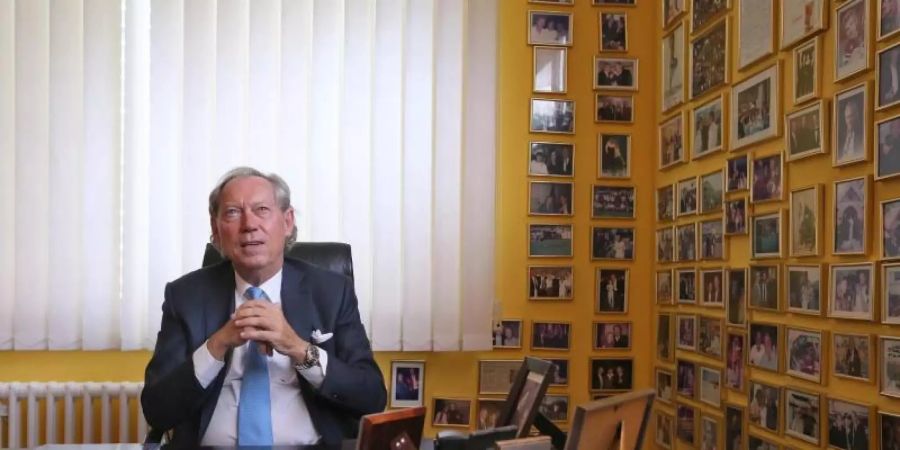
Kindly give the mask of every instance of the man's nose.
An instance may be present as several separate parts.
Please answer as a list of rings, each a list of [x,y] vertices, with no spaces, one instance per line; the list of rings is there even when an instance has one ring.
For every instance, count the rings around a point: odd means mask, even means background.
[[[253,212],[249,207],[241,216],[241,231],[244,232],[254,231],[258,226],[259,221],[257,216]]]

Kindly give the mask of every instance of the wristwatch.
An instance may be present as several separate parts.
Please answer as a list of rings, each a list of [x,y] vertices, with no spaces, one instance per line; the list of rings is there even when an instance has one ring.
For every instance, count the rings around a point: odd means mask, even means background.
[[[295,364],[294,367],[297,370],[304,370],[312,368],[320,365],[319,358],[319,351],[318,347],[310,344],[307,348],[305,354],[305,358],[303,362]]]

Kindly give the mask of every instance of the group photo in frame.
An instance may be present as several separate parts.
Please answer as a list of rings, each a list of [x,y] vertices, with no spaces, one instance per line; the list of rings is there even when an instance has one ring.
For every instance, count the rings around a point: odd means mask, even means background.
[[[692,30],[696,32],[727,12],[730,7],[731,0],[691,0],[692,4],[691,10],[692,12]]]
[[[778,135],[780,118],[780,86],[779,65],[776,64],[764,69],[736,84],[733,88],[729,119],[731,124],[730,131],[731,149],[736,150],[754,143],[760,142]]]
[[[631,95],[621,95],[605,94],[597,93],[595,99],[595,112],[596,110],[595,122],[602,123],[632,123],[634,120],[634,97]]]
[[[749,386],[749,396],[748,419],[750,424],[775,433],[779,433],[782,413],[781,402],[781,388],[760,382],[755,380],[751,380]],[[761,447],[750,447],[757,450]]]
[[[424,405],[425,361],[391,361],[391,389],[390,408],[396,408],[416,407]]]
[[[528,36],[528,44],[537,45],[553,45],[572,46],[573,26],[573,14],[564,12],[546,11],[530,10],[528,13],[529,29]]]
[[[705,94],[721,87],[729,82],[729,45],[729,28],[727,19],[723,19],[703,34],[697,37],[691,42],[690,63],[690,99],[697,99]]]
[[[541,142],[531,141],[529,147],[529,160],[528,175],[539,177],[565,177],[570,178],[574,176],[574,144],[558,142]]]
[[[843,80],[868,69],[870,64],[869,55],[871,48],[870,38],[869,13],[868,6],[870,2],[866,0],[850,0],[842,3],[835,9],[835,41],[834,50],[835,72],[835,81]]]
[[[570,216],[574,215],[573,207],[574,183],[570,182],[531,181],[529,184],[529,214],[533,215],[550,216]]]
[[[747,269],[741,268],[731,268],[726,270],[727,278],[726,318],[728,326],[745,327],[747,318]]]
[[[676,274],[677,292],[678,295],[677,302],[683,304],[697,304],[697,274],[695,269],[689,268],[685,269],[676,269],[675,274]]]
[[[664,169],[686,161],[684,141],[684,133],[685,129],[683,113],[679,113],[662,123],[659,128],[659,168]]]
[[[872,433],[870,424],[872,424],[870,408],[867,406],[830,397],[827,401],[827,420],[828,440],[827,445],[831,448],[835,448],[843,450],[866,449],[870,448],[870,440],[876,438]]]
[[[781,326],[776,324],[762,323],[755,322],[749,324],[749,330],[748,334],[750,342],[750,347],[748,351],[748,366],[764,369],[775,372],[780,372],[780,364],[781,356],[780,352],[781,344],[780,345]]]
[[[529,257],[573,257],[573,224],[529,224]]]
[[[739,69],[744,69],[756,62],[774,53],[775,24],[774,13],[775,0],[760,0],[751,2],[739,1],[739,22],[738,31],[739,49],[737,65]]]
[[[824,154],[828,146],[827,138],[829,134],[827,128],[827,115],[829,111],[826,100],[821,100],[785,116],[785,136],[786,160],[792,161],[819,154]]]
[[[789,1],[781,2],[781,48],[786,49],[808,37],[827,28],[827,0],[810,0],[805,2],[795,1]]]
[[[557,395],[548,393],[543,398],[538,408],[538,412],[551,421],[555,423],[564,423],[568,421],[568,413],[570,401],[568,395]]]
[[[697,330],[696,328],[697,316],[693,315],[680,315],[676,315],[676,349],[685,350],[696,351],[697,347]]]
[[[822,269],[820,265],[786,265],[787,293],[787,310],[794,313],[814,315],[820,315],[822,310],[821,306],[822,278]]]
[[[697,177],[693,177],[682,180],[679,180],[677,184],[677,206],[678,204],[677,215],[682,216],[696,214],[698,210],[698,188]]]
[[[750,265],[750,295],[749,306],[754,309],[766,310],[775,312],[779,310],[779,267],[776,265]]]
[[[657,257],[657,261],[661,263],[674,262],[674,229],[672,226],[656,230]]]
[[[832,353],[831,357],[834,376],[860,381],[867,382],[871,381],[872,359],[874,351],[870,335],[834,332],[832,336]]]
[[[878,52],[877,57],[877,78],[876,109],[885,109],[900,103],[900,45],[894,45]]]
[[[776,258],[780,258],[782,254],[782,210],[771,213],[752,216],[751,235],[751,256],[753,259]]]
[[[626,350],[631,348],[632,326],[632,322],[594,322],[593,327],[593,341],[595,350],[614,350],[619,349]]]
[[[471,406],[472,400],[468,399],[437,397],[433,397],[433,407],[432,426],[439,427],[455,427],[466,428],[470,426],[471,418]]]
[[[665,270],[660,270],[656,271],[656,303],[659,305],[666,305],[673,304],[673,282],[672,271],[670,268]]]
[[[699,222],[700,236],[699,244],[700,248],[700,260],[725,260],[724,229],[724,224],[721,218]]]
[[[876,141],[875,150],[875,179],[880,180],[895,177],[900,175],[900,116],[894,116],[877,122],[875,128],[875,137]]]
[[[626,13],[614,12],[603,12],[601,11],[599,15],[600,31],[600,52],[626,52],[628,49],[628,20]]]
[[[528,268],[529,278],[529,300],[571,300],[573,296],[574,278],[572,266],[531,266]]]
[[[634,260],[635,234],[635,229],[628,227],[592,227],[591,234],[591,247],[592,251],[591,256],[592,260]]]
[[[834,205],[833,216],[834,230],[832,250],[834,254],[850,255],[865,254],[867,250],[868,236],[867,230],[868,206],[868,179],[864,177],[834,181]]]
[[[679,225],[675,228],[676,249],[677,262],[683,262],[693,261],[697,260],[697,223],[687,223],[689,224]]]
[[[657,221],[664,222],[670,221],[674,219],[675,207],[675,188],[673,184],[670,184],[665,186],[658,188],[656,192],[657,217]]]
[[[722,318],[714,318],[700,315],[698,319],[697,326],[697,351],[701,354],[717,360],[722,360],[723,345],[724,339],[724,327]]]
[[[726,188],[726,193],[745,191],[749,189],[749,173],[748,156],[745,154],[739,156],[727,159],[726,164],[726,177],[727,181]]]
[[[726,374],[725,379],[725,388],[739,392],[743,392],[745,384],[745,377],[746,339],[743,333],[728,332],[727,335],[725,355]]]
[[[591,392],[621,392],[633,389],[633,358],[590,358],[590,368]]]
[[[493,328],[493,349],[506,348],[517,349],[522,347],[523,327],[522,319],[503,319],[505,320],[495,321]]]
[[[676,389],[679,396],[690,399],[694,399],[696,396],[696,389],[697,367],[696,363],[686,360],[678,359],[676,365]]]
[[[686,66],[685,61],[686,54],[685,50],[686,40],[685,27],[683,22],[679,22],[679,25],[668,34],[664,36],[661,42],[660,61],[661,72],[662,112],[667,111],[684,102],[684,94],[685,86],[684,82]]]
[[[744,197],[733,200],[725,200],[725,215],[724,219],[725,225],[725,235],[738,235],[747,234],[747,199]]]
[[[881,240],[881,259],[885,260],[900,259],[900,198],[896,198],[882,201],[880,206],[881,226],[882,233]]]
[[[881,322],[885,324],[900,324],[900,263],[893,263],[891,264],[883,264],[881,268],[882,273],[881,276],[882,285],[881,294],[881,301],[882,309]]]
[[[722,395],[722,373],[721,369],[704,366],[699,366],[699,381],[698,398],[700,402],[717,408],[721,407]]]
[[[796,47],[793,51],[793,92],[792,96],[794,105],[798,105],[812,99],[818,98],[821,90],[819,62],[821,53],[821,38],[817,36],[805,43]]]
[[[875,275],[873,264],[869,263],[859,263],[855,264],[831,264],[828,313],[830,317],[870,321],[874,320],[874,298],[875,286],[874,279]]]
[[[822,190],[819,184],[795,189],[790,192],[790,218],[789,222],[790,256],[794,257],[817,256],[819,252],[821,214]]]
[[[807,442],[812,445],[819,446],[822,427],[821,420],[821,395],[790,388],[785,388],[785,435]]]
[[[532,321],[531,346],[531,350],[569,350],[571,346],[571,324],[567,322],[552,322]]]
[[[542,358],[544,359],[552,364],[555,368],[554,376],[549,385],[552,387],[563,387],[569,385],[569,360],[565,358]]]
[[[533,83],[532,92],[539,93],[562,94],[567,92],[567,65],[568,47],[534,46],[533,51]]]
[[[721,211],[724,197],[724,180],[723,169],[718,170],[707,174],[700,175],[700,185],[699,190],[700,196],[700,214],[707,214]]]
[[[783,188],[785,179],[783,158],[781,153],[764,156],[759,156],[752,159],[752,170],[751,174],[752,178],[751,199],[752,203],[758,203],[772,201],[778,201],[783,199]]]
[[[575,104],[574,100],[549,99],[539,98],[532,98],[531,103],[530,126],[529,132],[536,133],[574,134],[574,126]]]
[[[476,430],[484,430],[496,428],[501,414],[506,401],[505,399],[479,398],[476,405],[476,415],[477,419],[476,426]]]
[[[600,133],[598,136],[598,178],[621,179],[628,179],[631,175],[631,136],[627,134],[614,134]]]
[[[833,166],[840,166],[864,161],[868,159],[867,145],[868,143],[869,105],[868,83],[864,83],[841,91],[835,94],[833,119],[834,123],[834,141]]]
[[[595,273],[596,283],[596,313],[626,313],[628,310],[628,304],[629,270],[625,269],[601,268],[597,268]]]
[[[723,124],[724,114],[724,94],[723,94],[700,106],[693,109],[692,114],[693,133],[692,138],[692,159],[697,159],[719,151],[724,150]]]
[[[785,345],[787,352],[785,364],[787,374],[816,383],[822,383],[824,341],[822,332],[818,330],[786,327],[786,337],[787,341]]]
[[[596,56],[594,58],[595,79],[594,89],[613,90],[638,90],[638,68],[639,60],[631,58],[615,58]]]
[[[900,398],[900,338],[888,336],[879,336],[880,343],[879,348],[880,353],[878,358],[880,370],[879,369],[880,391],[881,394],[889,397]]]
[[[592,185],[592,213],[591,217],[595,219],[631,219],[635,218],[635,188],[630,186],[622,186]]]

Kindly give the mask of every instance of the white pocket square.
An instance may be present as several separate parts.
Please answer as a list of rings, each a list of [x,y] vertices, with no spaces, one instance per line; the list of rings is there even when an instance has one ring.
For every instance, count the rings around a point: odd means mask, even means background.
[[[320,344],[325,342],[329,340],[333,337],[333,333],[323,333],[319,330],[315,329],[311,334],[311,338],[315,344]]]

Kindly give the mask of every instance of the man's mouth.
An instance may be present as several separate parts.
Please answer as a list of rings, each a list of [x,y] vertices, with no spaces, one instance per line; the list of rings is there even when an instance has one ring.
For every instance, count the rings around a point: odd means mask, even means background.
[[[262,241],[245,241],[247,242],[243,242],[240,244],[242,248],[251,248],[256,246],[260,246],[264,244]]]

